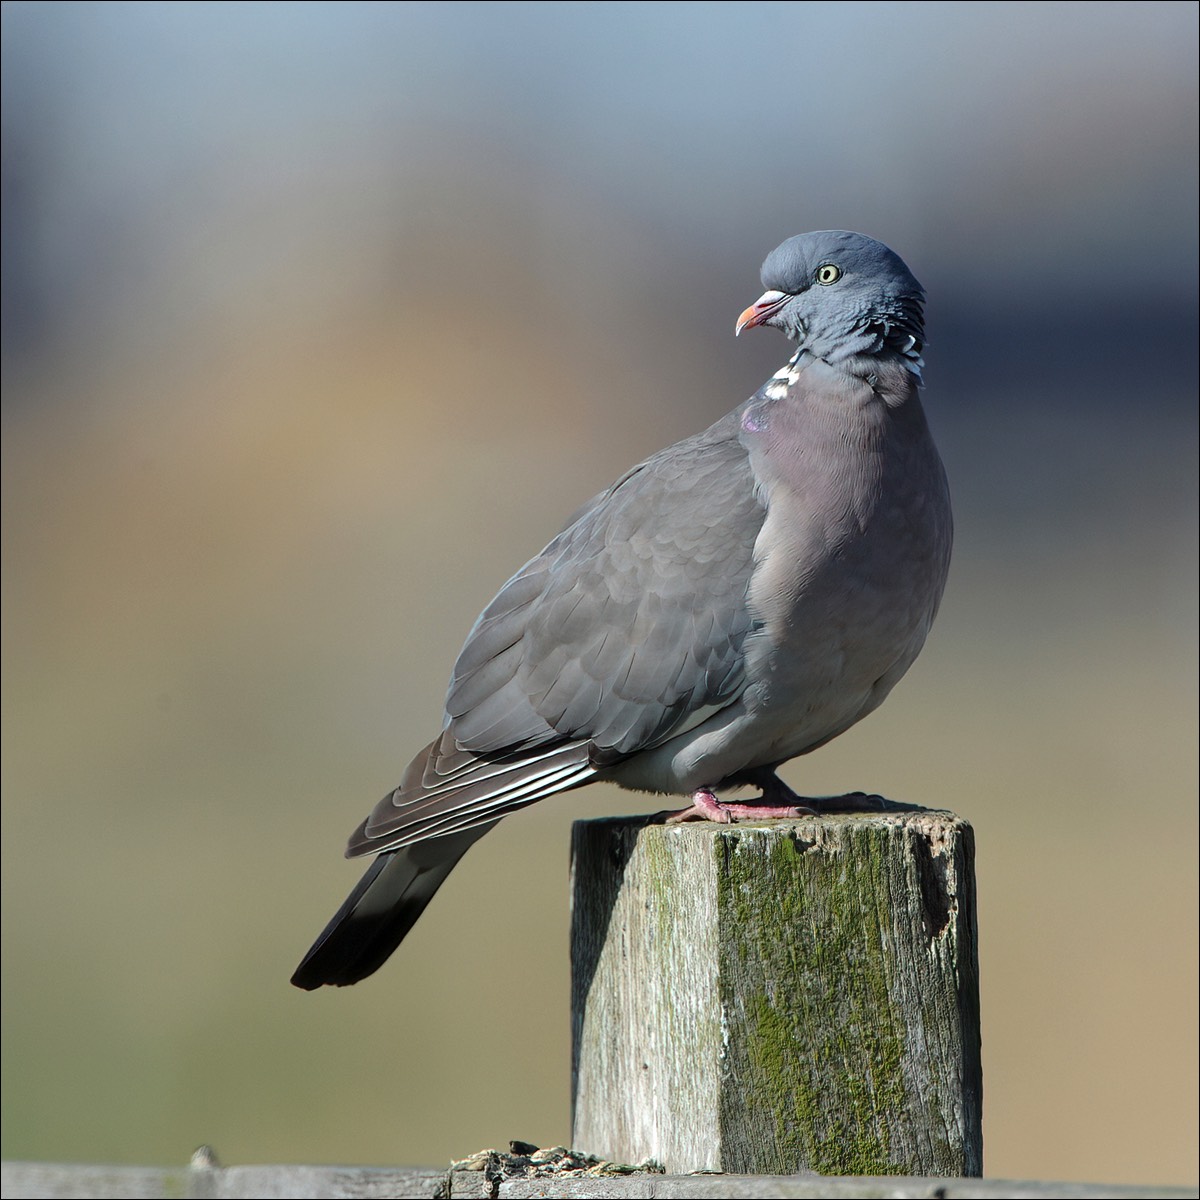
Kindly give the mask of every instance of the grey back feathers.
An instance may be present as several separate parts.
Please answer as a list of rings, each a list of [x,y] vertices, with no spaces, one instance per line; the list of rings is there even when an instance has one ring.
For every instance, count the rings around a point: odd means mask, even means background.
[[[948,566],[951,535],[948,491],[918,398],[923,292],[901,259],[882,244],[858,234],[826,230],[789,239],[768,256],[762,272],[767,291],[738,325],[773,324],[799,343],[795,357],[751,398],[708,429],[645,460],[579,511],[569,526],[506,583],[472,628],[454,669],[442,730],[352,836],[348,853],[382,855],[320,936],[292,979],[300,987],[353,983],[376,970],[407,932],[467,847],[505,814],[598,778],[636,789],[685,795],[748,783],[770,787],[776,766],[835,737],[879,704],[918,654],[937,609]]]

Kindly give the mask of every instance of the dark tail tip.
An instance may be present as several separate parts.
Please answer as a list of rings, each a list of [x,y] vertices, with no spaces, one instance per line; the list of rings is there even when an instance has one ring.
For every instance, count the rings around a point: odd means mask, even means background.
[[[292,985],[310,991],[323,986],[351,986],[375,972],[402,942],[467,848],[491,828],[489,824],[446,837],[434,838],[378,856],[304,957],[291,978]]]

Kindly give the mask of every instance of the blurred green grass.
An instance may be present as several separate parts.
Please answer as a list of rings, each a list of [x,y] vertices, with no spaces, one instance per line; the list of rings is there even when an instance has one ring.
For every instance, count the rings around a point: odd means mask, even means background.
[[[1183,1183],[1196,1181],[1197,931],[1196,103],[1196,8],[1188,5],[701,5],[681,24],[678,5],[44,5],[4,3],[3,807],[3,1155],[12,1158],[180,1163],[203,1140],[228,1161],[442,1162],[517,1137],[548,1144],[568,1139],[567,845],[572,818],[657,808],[655,800],[595,787],[513,816],[470,853],[393,961],[362,987],[305,996],[286,979],[361,868],[340,858],[344,838],[437,727],[452,658],[480,607],[578,504],[644,455],[707,424],[755,389],[789,353],[781,338],[731,338],[734,315],[757,294],[760,257],[788,233],[856,227],[894,244],[930,290],[929,411],[954,487],[958,546],[943,610],[923,657],[880,712],[786,774],[804,792],[864,789],[961,813],[978,831],[987,1173],[999,1177]],[[845,71],[841,48],[853,37],[863,70]]]
[[[24,404],[5,433],[4,992],[5,1155],[25,1158],[177,1161],[206,1140],[229,1161],[439,1162],[515,1136],[550,1144],[568,1140],[567,843],[572,818],[654,807],[654,800],[594,787],[511,818],[469,855],[403,949],[379,976],[357,988],[305,996],[286,985],[291,968],[359,871],[339,858],[343,837],[437,724],[447,669],[476,610],[575,504],[644,450],[636,412],[602,426],[591,420],[612,384],[604,366],[571,381],[571,405],[548,403],[564,365],[501,328],[483,348],[492,369],[485,397],[453,392],[431,407],[428,365],[462,353],[456,336],[433,325],[398,343],[385,321],[328,332],[319,350],[264,369],[257,349],[171,378],[172,405],[156,404],[156,364],[59,376],[56,401]],[[968,471],[971,424],[946,419],[952,396],[929,398],[960,498],[957,559],[942,615],[923,657],[881,712],[786,774],[813,794],[861,788],[962,813],[978,830],[988,1173],[1001,1176],[1186,1180],[1195,1103],[1195,866],[1194,515],[1161,502],[1186,490],[1190,457],[1184,430],[1101,415],[1093,436],[1121,453],[1072,464],[1108,497],[1104,511],[1063,504],[1044,538],[995,525]],[[988,433],[988,453],[1018,463],[1031,428]],[[1096,526],[1111,510],[1128,523],[1117,541]]]

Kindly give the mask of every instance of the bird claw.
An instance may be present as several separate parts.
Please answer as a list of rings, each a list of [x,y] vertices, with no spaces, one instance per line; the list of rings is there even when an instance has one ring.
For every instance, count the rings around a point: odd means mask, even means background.
[[[801,817],[840,813],[876,813],[908,810],[915,806],[898,804],[876,794],[857,792],[825,797],[801,797],[773,775],[757,781],[762,788],[762,795],[757,803],[721,801],[710,788],[699,789],[692,795],[692,804],[682,810],[664,810],[652,818],[652,822],[670,824],[705,821],[722,824],[730,824],[748,820],[793,819]]]
[[[701,789],[693,794],[691,807],[676,811],[668,811],[658,814],[655,819],[670,824],[697,821],[706,821],[723,824],[731,824],[743,820],[786,819],[815,814],[814,810],[799,804],[785,802],[752,804],[720,801],[713,792],[707,789]],[[788,800],[795,800],[799,797],[790,796]]]

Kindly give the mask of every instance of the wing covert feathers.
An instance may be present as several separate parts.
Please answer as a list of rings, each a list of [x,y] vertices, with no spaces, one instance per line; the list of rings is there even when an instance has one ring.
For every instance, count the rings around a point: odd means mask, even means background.
[[[696,719],[733,701],[745,685],[743,642],[753,623],[746,601],[756,538],[764,517],[745,450],[738,441],[736,412],[699,435],[652,456],[600,496],[502,588],[477,621],[453,669],[443,734],[414,758],[398,787],[381,802],[350,839],[349,855],[377,853],[477,828],[521,807],[588,781],[602,767],[664,741]]]

